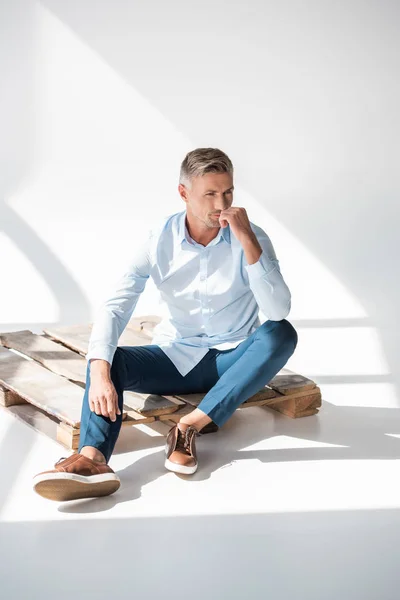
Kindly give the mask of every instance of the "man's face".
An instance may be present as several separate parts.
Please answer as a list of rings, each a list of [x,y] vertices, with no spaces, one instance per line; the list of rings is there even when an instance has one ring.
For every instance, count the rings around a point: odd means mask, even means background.
[[[231,174],[225,173],[208,173],[204,175],[192,178],[190,188],[179,184],[179,191],[182,197],[187,203],[187,212],[200,220],[209,228],[219,228],[220,224],[218,218],[220,211],[231,207],[233,200],[233,178]]]

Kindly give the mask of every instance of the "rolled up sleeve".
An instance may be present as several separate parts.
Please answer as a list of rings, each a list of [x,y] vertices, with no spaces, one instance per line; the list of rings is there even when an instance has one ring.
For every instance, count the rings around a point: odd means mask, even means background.
[[[271,241],[266,233],[261,228],[257,227],[256,235],[262,250],[259,260],[255,263],[245,266],[248,276],[250,288],[252,291],[259,307],[268,320],[279,321],[287,317],[291,308],[291,293],[281,273],[279,263]]]

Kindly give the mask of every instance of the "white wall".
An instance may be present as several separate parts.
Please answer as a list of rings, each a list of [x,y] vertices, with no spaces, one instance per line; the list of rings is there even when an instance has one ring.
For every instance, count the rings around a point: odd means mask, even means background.
[[[398,163],[399,149],[399,5],[394,1],[291,2],[207,0],[195,3],[174,0],[146,2],[91,0],[43,0],[39,2],[2,0],[0,24],[2,91],[0,98],[0,245],[1,265],[0,330],[37,329],[48,323],[68,324],[88,321],[136,248],[155,215],[171,213],[185,208],[177,193],[178,168],[186,152],[198,146],[219,146],[231,156],[236,168],[236,205],[246,206],[251,220],[265,228],[273,241],[293,297],[292,321],[299,331],[299,346],[289,365],[319,380],[326,400],[349,405],[356,393],[372,406],[397,406],[396,392],[400,384],[398,308],[400,297],[398,258],[399,186]],[[151,282],[137,306],[136,315],[157,311]]]

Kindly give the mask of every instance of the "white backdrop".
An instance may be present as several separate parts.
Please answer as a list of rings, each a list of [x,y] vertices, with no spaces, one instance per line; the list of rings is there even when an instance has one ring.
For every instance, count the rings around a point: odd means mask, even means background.
[[[299,344],[289,366],[313,377],[322,385],[324,397],[336,404],[351,404],[356,395],[372,406],[398,406],[400,343],[397,310],[400,298],[398,258],[399,188],[399,69],[398,4],[394,1],[292,2],[207,0],[202,2],[168,1],[43,0],[39,2],[2,0],[0,26],[2,89],[0,97],[0,242],[1,264],[0,327],[2,331],[90,321],[157,214],[166,215],[185,208],[177,192],[179,165],[187,151],[199,146],[218,146],[230,155],[235,165],[236,206],[246,206],[251,220],[269,232],[293,297],[290,319],[299,332]],[[158,312],[151,281],[134,314]]]

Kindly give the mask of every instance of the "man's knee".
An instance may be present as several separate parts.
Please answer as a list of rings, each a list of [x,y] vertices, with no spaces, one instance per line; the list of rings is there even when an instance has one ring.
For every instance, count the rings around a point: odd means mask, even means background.
[[[293,352],[296,347],[298,342],[298,336],[297,332],[291,323],[285,319],[279,322],[283,324],[282,325],[285,339],[287,345],[293,345]]]
[[[281,346],[286,347],[293,353],[297,345],[298,341],[298,335],[295,329],[291,323],[285,319],[279,321],[267,321],[261,325],[261,327],[266,335],[266,338],[270,338],[270,336],[276,339],[280,347]]]

